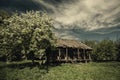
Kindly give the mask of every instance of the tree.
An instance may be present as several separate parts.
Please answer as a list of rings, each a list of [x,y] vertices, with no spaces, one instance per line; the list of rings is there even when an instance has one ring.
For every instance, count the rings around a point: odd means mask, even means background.
[[[116,54],[118,50],[119,51],[118,49],[116,52],[116,45],[114,41],[107,39],[101,41],[100,42],[92,41],[85,41],[85,45],[86,44],[91,47],[93,48],[92,55],[92,59],[93,61],[102,60],[116,60],[117,56]],[[117,42],[117,46],[118,44],[120,42]]]
[[[34,58],[35,56],[39,56],[40,58],[40,55],[45,54],[46,49],[54,45],[54,39],[53,34],[51,30],[53,28],[52,19],[50,18],[44,13],[37,11],[29,11],[29,12],[18,14],[16,13],[9,18],[5,20],[4,20],[6,25],[8,25],[1,31],[3,39],[3,43],[6,43],[8,46],[5,48],[6,50],[9,45],[10,46],[10,50],[12,51],[8,51],[9,53],[7,54],[11,55],[17,51],[22,54],[23,54],[26,59],[29,58],[26,56],[31,55],[30,57],[34,63]],[[15,47],[18,47],[19,45],[19,51],[14,49],[18,49],[18,48]],[[4,36],[5,35],[7,36]]]
[[[111,40],[104,40],[100,42],[97,47],[96,53],[98,56],[98,60],[116,60],[116,48],[115,43]]]

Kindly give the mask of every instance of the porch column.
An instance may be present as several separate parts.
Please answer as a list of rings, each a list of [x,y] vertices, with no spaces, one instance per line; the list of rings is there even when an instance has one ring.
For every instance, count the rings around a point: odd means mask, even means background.
[[[78,59],[80,62],[80,51],[78,47]]]
[[[66,62],[68,62],[68,48],[66,48]]]
[[[85,56],[86,52],[84,48],[83,50],[84,58],[83,56],[85,63],[87,62],[86,58],[86,54]]]
[[[90,62],[92,60],[91,57],[90,53],[91,55],[91,53],[90,52],[88,53]]]
[[[60,62],[61,58],[61,49],[59,47],[59,54],[58,59]]]

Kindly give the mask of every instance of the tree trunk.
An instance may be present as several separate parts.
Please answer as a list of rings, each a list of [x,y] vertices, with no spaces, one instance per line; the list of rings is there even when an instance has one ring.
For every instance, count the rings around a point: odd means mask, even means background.
[[[6,59],[6,64],[9,64],[9,60],[7,56]]]
[[[6,64],[9,64],[10,60],[9,62],[9,54],[7,54],[6,57]]]
[[[34,58],[32,58],[32,63],[34,66],[35,61],[34,63]]]
[[[27,61],[28,60],[27,55],[27,51],[25,49],[25,60]]]

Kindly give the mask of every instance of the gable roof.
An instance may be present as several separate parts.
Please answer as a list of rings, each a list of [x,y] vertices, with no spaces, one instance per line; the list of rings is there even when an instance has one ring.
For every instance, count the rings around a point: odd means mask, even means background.
[[[74,40],[62,39],[58,39],[57,42],[57,47],[61,47],[66,48],[67,47],[72,48],[76,48],[83,49],[92,50],[92,48],[78,41]]]

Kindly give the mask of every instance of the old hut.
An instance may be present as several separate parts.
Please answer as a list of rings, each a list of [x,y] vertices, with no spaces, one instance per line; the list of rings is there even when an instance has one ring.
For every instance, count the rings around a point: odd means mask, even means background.
[[[91,55],[92,48],[78,41],[74,40],[60,39],[58,39],[57,42],[56,48],[54,51],[53,49],[49,56],[49,58],[52,62],[56,61],[65,62],[75,62],[82,61],[86,62],[91,61],[91,58],[90,53]]]

